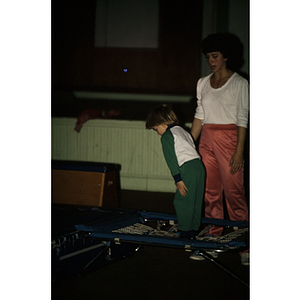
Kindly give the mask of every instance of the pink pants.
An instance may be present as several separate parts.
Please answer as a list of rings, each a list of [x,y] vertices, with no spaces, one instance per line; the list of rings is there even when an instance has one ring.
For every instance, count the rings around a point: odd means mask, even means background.
[[[223,190],[230,220],[243,221],[248,221],[248,210],[244,187],[244,167],[238,172],[233,175],[230,172],[229,162],[235,152],[237,143],[237,128],[236,124],[224,125],[205,124],[202,129],[199,147],[199,151],[206,169],[206,184],[204,202],[205,200],[205,217],[212,218],[224,219],[223,200]],[[209,234],[218,235],[222,234],[222,228],[214,227],[210,230]]]

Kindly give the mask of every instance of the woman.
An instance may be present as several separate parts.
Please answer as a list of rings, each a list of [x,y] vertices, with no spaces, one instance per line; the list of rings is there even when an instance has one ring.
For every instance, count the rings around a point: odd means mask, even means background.
[[[197,107],[192,125],[191,134],[196,141],[201,134],[199,146],[199,151],[207,172],[205,195],[204,199],[205,203],[205,216],[209,218],[224,219],[223,202],[223,190],[228,213],[230,219],[242,221],[248,220],[248,211],[243,179],[244,177],[244,161],[243,157],[244,147],[248,122],[249,98],[248,84],[247,80],[228,68],[228,63],[235,58],[231,56],[232,44],[228,38],[228,34],[211,34],[202,41],[202,51],[206,58],[212,73],[206,77],[200,78],[197,84]],[[222,228],[215,227],[210,230],[209,234],[214,235],[221,235]]]

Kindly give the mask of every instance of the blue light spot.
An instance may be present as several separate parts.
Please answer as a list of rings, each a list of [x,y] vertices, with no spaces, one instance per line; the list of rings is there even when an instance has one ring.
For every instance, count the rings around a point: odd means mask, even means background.
[[[127,73],[128,70],[126,68],[122,70],[124,71],[122,72]]]

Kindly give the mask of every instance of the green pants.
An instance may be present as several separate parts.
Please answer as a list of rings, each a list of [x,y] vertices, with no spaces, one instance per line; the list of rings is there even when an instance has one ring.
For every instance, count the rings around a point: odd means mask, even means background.
[[[176,191],[174,201],[174,205],[176,213],[178,220],[178,224],[177,228],[182,231],[198,230],[201,224],[202,210],[202,205],[204,196],[205,176],[205,169],[202,161],[196,159],[185,163],[181,167],[181,177],[186,186],[188,190],[186,196],[182,196],[178,190]]]

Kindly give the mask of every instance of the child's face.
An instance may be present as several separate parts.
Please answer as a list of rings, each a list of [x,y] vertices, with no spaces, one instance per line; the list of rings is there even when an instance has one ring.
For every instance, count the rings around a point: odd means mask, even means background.
[[[157,134],[161,136],[162,135],[163,135],[168,127],[167,125],[157,125],[159,126],[154,126],[153,129],[154,130],[158,133]]]

